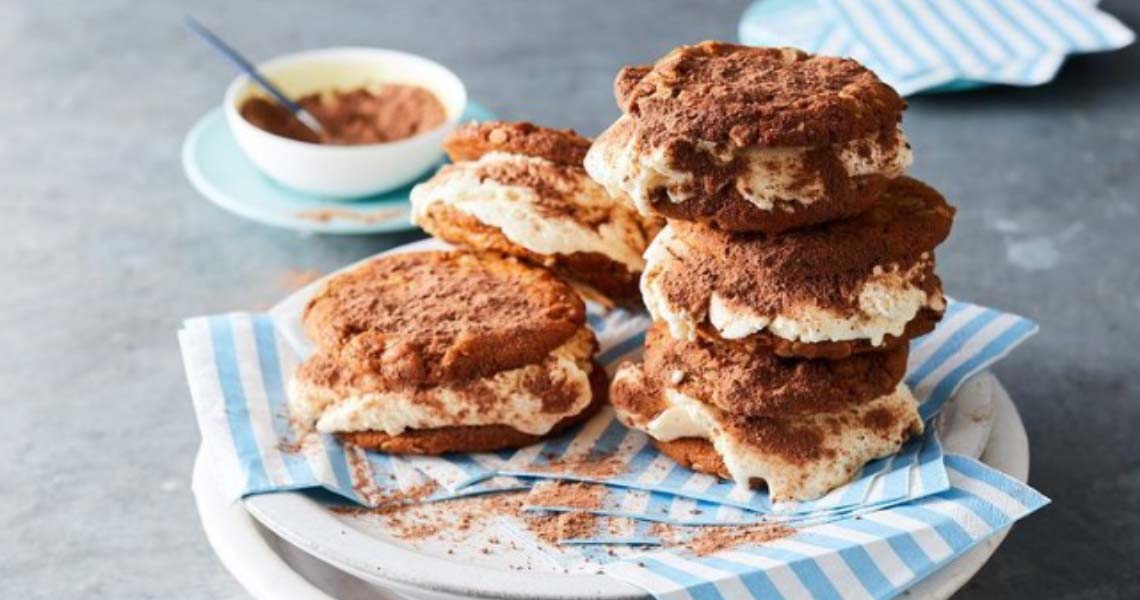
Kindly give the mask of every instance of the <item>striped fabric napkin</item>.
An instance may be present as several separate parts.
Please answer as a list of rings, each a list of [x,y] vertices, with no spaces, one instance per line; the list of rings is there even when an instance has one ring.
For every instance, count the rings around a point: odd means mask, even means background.
[[[220,489],[232,500],[252,494],[313,488],[323,488],[357,504],[374,507],[395,498],[410,497],[428,501],[529,487],[516,479],[485,477],[460,489],[451,488],[432,478],[405,457],[366,451],[341,442],[331,435],[308,434],[300,438],[290,422],[284,379],[298,366],[298,356],[269,315],[237,313],[189,319],[178,335],[200,432],[207,452],[220,467]]]
[[[179,335],[201,434],[225,473],[223,489],[234,499],[250,494],[321,487],[362,505],[374,506],[392,496],[423,488],[429,481],[440,488],[425,499],[442,499],[500,489],[525,489],[530,478],[602,481],[612,486],[668,493],[672,496],[721,504],[761,513],[779,512],[812,519],[862,506],[880,506],[943,491],[948,485],[937,436],[930,434],[911,442],[897,455],[870,463],[854,481],[813,502],[772,504],[764,491],[751,491],[683,468],[656,452],[643,434],[625,429],[607,409],[583,426],[521,451],[406,458],[364,451],[326,435],[309,434],[300,439],[292,425],[285,396],[285,381],[308,348],[297,348],[296,315],[276,311],[273,315],[229,314],[187,320]],[[964,380],[1000,358],[1037,329],[1035,324],[1018,316],[962,302],[950,302],[944,322],[932,333],[914,342],[908,378],[925,416],[933,416]],[[612,371],[622,360],[637,357],[649,319],[642,313],[619,310],[605,312],[591,305],[588,320],[599,336],[602,363]],[[602,457],[622,467],[608,476],[585,476],[572,467],[584,459]]]
[[[1045,505],[1049,500],[1024,484],[965,456],[948,455],[946,459],[951,487],[946,491],[905,504],[798,529],[792,535],[759,545],[741,545],[700,557],[684,549],[668,548],[614,551],[587,545],[564,546],[557,550],[556,563],[601,565],[602,572],[643,588],[657,598],[715,599],[728,598],[887,598],[896,596],[941,567]],[[661,543],[650,530],[640,529],[641,543],[652,546]]]
[[[758,0],[743,14],[739,29],[741,42],[754,45],[790,45],[815,53],[851,57],[865,64],[905,96],[926,90],[962,89],[990,83],[1026,86],[1040,85],[1053,79],[1067,55],[1119,49],[1134,42],[1135,34],[1112,16],[1097,8],[1096,3],[1088,0],[810,0],[792,1]]]
[[[583,481],[665,493],[675,496],[736,507],[756,512],[813,515],[871,504],[878,505],[916,498],[945,490],[949,486],[942,463],[942,449],[933,433],[908,443],[898,454],[869,463],[853,481],[814,501],[771,503],[766,490],[751,490],[681,467],[655,449],[644,434],[626,429],[608,412],[604,412],[582,427],[517,452],[496,473],[501,475]],[[967,379],[997,361],[1038,329],[1035,323],[1022,317],[951,299],[944,318],[934,332],[913,341],[906,380],[919,401],[921,414],[928,421]],[[609,336],[604,328],[598,334],[612,348],[630,346],[621,336]],[[602,461],[616,465],[612,472],[597,473],[580,467]],[[610,352],[608,366],[621,358]],[[638,339],[633,349],[640,345],[641,331],[629,340]],[[623,328],[623,334],[633,335],[633,328]]]
[[[922,439],[894,458],[911,464],[917,460],[927,468],[889,468],[876,476],[864,477],[866,491],[859,489],[863,497],[861,502],[850,502],[841,506],[805,511],[786,510],[779,512],[759,511],[716,499],[616,485],[609,481],[599,485],[598,502],[593,506],[558,504],[559,496],[554,490],[560,480],[539,481],[534,484],[526,506],[528,510],[540,512],[568,512],[583,511],[606,517],[627,518],[685,526],[714,525],[738,525],[771,522],[799,525],[851,514],[855,510],[884,507],[945,490],[950,486],[942,463],[943,455],[937,437],[931,427]],[[922,449],[918,456],[913,455],[913,449]],[[911,490],[912,474],[917,485]]]
[[[648,521],[624,519],[598,520],[592,537],[569,540],[556,547],[543,543],[523,529],[507,524],[506,530],[527,547],[541,553],[567,572],[601,572],[638,586],[660,599],[783,598],[889,598],[899,595],[940,568],[1049,503],[1048,499],[1024,484],[970,458],[950,454],[945,458],[951,487],[940,493],[893,507],[863,510],[811,524],[798,525],[788,536],[758,544],[736,544],[703,556],[686,548],[683,541],[699,535],[699,527],[688,533],[674,528],[665,539]]]

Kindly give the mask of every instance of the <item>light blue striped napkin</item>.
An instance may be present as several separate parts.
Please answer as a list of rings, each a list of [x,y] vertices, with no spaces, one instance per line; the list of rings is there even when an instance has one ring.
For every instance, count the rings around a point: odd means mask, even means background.
[[[978,462],[962,456],[947,455],[946,462],[951,488],[937,494],[886,509],[861,511],[858,515],[795,528],[795,534],[759,545],[741,545],[700,557],[678,546],[653,549],[663,540],[642,522],[601,525],[619,533],[608,540],[641,547],[595,546],[584,540],[555,548],[531,540],[532,547],[540,549],[555,563],[568,569],[584,570],[582,564],[641,587],[657,598],[894,598],[941,567],[1030,514],[1048,504],[1049,500],[1028,486]],[[511,535],[529,535],[516,529]]]
[[[1119,49],[1134,42],[1134,32],[1087,0],[758,0],[743,14],[739,28],[741,42],[754,45],[789,45],[822,54],[852,57],[867,65],[904,95],[927,90],[961,89],[989,83],[1029,86],[1051,81],[1067,55]]]
[[[711,525],[742,525],[760,523],[782,523],[793,525],[816,523],[848,516],[859,510],[878,509],[946,490],[950,486],[943,464],[943,455],[934,428],[929,428],[921,438],[893,458],[906,464],[923,463],[917,468],[892,468],[890,459],[879,464],[889,465],[878,476],[864,477],[868,489],[860,491],[863,501],[847,503],[841,506],[805,511],[760,512],[717,500],[615,485],[597,484],[598,501],[596,506],[586,507],[557,504],[558,493],[548,493],[558,480],[539,481],[534,484],[525,506],[528,511],[551,513],[582,511],[605,517],[624,518],[686,526]]]
[[[870,504],[878,505],[921,497],[944,490],[948,485],[942,461],[942,448],[933,434],[908,442],[898,454],[869,463],[853,481],[814,501],[771,503],[766,490],[751,490],[684,468],[655,450],[643,433],[628,430],[607,410],[579,429],[552,438],[542,444],[520,450],[497,471],[499,475],[584,481],[658,492],[765,513],[816,514]],[[920,403],[920,413],[929,421],[967,379],[997,361],[1038,329],[1035,323],[1019,316],[964,302],[950,300],[944,318],[933,333],[913,341],[906,380]],[[606,460],[621,466],[621,472],[601,476],[579,468],[582,463],[590,463]],[[611,342],[611,348],[628,347],[636,349],[644,332],[634,333],[634,327],[623,331],[638,343]]]
[[[557,464],[604,455],[625,465],[625,472],[604,479],[608,484],[715,502],[754,511],[821,515],[855,506],[881,505],[936,492],[948,486],[941,462],[942,452],[934,434],[910,442],[899,454],[870,463],[856,480],[813,502],[772,505],[764,491],[750,491],[685,469],[655,451],[642,434],[625,429],[607,409],[582,427],[526,449],[495,453],[457,454],[440,457],[403,457],[363,451],[327,435],[310,434],[299,440],[290,422],[284,383],[308,348],[299,346],[295,315],[236,314],[189,319],[179,335],[202,438],[223,468],[223,489],[233,498],[259,493],[320,487],[365,505],[374,505],[393,493],[415,489],[430,481],[442,487],[430,498],[441,499],[501,489],[524,489],[528,484],[515,477],[599,480],[556,468]],[[932,417],[965,379],[989,366],[1036,330],[1036,325],[1021,317],[966,303],[950,301],[945,319],[935,332],[914,342],[907,379],[922,402],[923,416]],[[637,357],[649,319],[644,313],[619,310],[606,312],[591,305],[588,318],[599,337],[601,362],[612,372],[618,362]]]
[[[526,489],[528,485],[513,478],[483,477],[458,489],[432,478],[406,457],[370,452],[342,443],[333,436],[310,433],[300,437],[290,422],[284,382],[298,364],[297,353],[283,337],[270,315],[237,313],[188,319],[178,335],[204,448],[219,466],[221,491],[232,500],[252,494],[322,487],[360,505],[375,506],[410,493],[441,485],[440,489],[420,499],[430,501],[515,489]]]

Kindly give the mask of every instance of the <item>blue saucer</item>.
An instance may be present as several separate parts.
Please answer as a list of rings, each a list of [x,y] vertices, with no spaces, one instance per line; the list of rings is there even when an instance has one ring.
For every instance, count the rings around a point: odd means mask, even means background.
[[[189,132],[183,144],[182,157],[184,171],[194,187],[213,203],[243,217],[266,224],[311,233],[346,234],[364,234],[394,232],[415,229],[409,219],[410,206],[409,192],[413,184],[376,196],[348,201],[336,201],[307,195],[282,186],[261,173],[239,148],[226,123],[223,110],[220,106],[202,117]],[[460,121],[493,119],[493,113],[476,103],[470,101]],[[435,172],[435,167],[425,172],[421,180]]]

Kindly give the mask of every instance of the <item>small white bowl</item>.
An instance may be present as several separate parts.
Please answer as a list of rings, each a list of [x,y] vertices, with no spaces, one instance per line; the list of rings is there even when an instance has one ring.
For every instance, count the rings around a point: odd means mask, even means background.
[[[416,84],[432,91],[445,107],[447,119],[443,125],[429,132],[395,142],[358,145],[325,145],[302,142],[269,133],[246,121],[239,112],[242,102],[260,91],[246,75],[239,76],[227,88],[224,104],[227,122],[240,148],[263,173],[283,185],[308,194],[337,199],[357,198],[385,192],[409,183],[424,173],[442,157],[442,140],[458,122],[467,102],[466,87],[453,72],[438,63],[416,55],[392,50],[356,47],[315,50],[283,56],[258,65],[260,72],[292,98],[330,89],[346,90],[384,83]]]

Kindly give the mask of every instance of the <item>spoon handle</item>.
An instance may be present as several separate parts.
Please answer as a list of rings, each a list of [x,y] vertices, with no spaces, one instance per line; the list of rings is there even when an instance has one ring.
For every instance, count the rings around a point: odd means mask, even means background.
[[[317,120],[298,104],[286,96],[275,86],[266,79],[257,71],[256,67],[202,24],[189,16],[185,16],[184,21],[187,27],[249,77],[260,87],[275,98],[280,103],[286,107],[307,126],[316,132],[322,131],[322,127]]]

